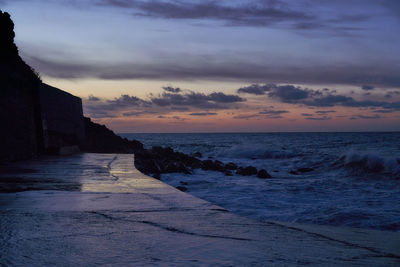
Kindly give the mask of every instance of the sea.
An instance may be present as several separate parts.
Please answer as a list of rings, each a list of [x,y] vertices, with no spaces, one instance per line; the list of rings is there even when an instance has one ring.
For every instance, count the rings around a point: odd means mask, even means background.
[[[173,133],[119,134],[124,137],[140,141],[148,148],[155,146],[170,147],[177,151],[191,155],[200,151],[203,160],[208,159],[218,160],[225,163],[232,162],[242,167],[251,166],[266,170],[273,177],[269,179],[260,179],[255,176],[243,176],[239,175],[227,176],[220,172],[197,170],[191,175],[176,173],[161,175],[161,180],[173,186],[186,186],[188,193],[222,207],[234,213],[262,221],[278,221],[364,228],[396,231],[400,231],[400,132],[372,132],[370,133]],[[308,168],[313,170],[305,173],[295,172],[300,168]]]

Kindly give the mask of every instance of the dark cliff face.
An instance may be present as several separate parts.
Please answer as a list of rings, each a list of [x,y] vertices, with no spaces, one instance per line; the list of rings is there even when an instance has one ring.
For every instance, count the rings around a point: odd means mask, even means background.
[[[0,31],[1,40],[0,47],[0,59],[8,58],[17,56],[18,54],[18,50],[14,42],[15,33],[14,32],[14,24],[10,16],[7,12],[2,12],[0,9],[0,26],[1,24]]]
[[[0,159],[16,159],[27,158],[35,155],[42,149],[41,132],[41,127],[37,126],[41,124],[39,98],[39,86],[41,82],[38,76],[19,56],[17,47],[14,42],[14,24],[8,13],[0,11],[0,110],[0,121],[1,125],[0,136]]]
[[[33,85],[37,85],[40,83],[40,79],[30,66],[25,63],[21,58],[18,53],[18,49],[14,41],[15,34],[14,31],[14,24],[9,14],[0,10],[0,78],[3,83],[2,85],[3,89],[6,84],[4,84],[5,82],[16,83],[20,83],[24,82]]]

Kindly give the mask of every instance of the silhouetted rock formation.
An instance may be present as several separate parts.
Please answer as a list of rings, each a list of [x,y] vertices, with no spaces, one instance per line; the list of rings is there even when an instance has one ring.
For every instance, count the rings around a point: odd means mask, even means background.
[[[254,166],[242,167],[238,167],[233,163],[224,164],[223,162],[216,160],[201,160],[195,157],[179,152],[174,151],[173,148],[156,146],[146,150],[141,142],[134,140],[128,140],[117,135],[105,126],[92,122],[89,118],[85,118],[85,131],[86,135],[85,140],[81,146],[81,151],[96,153],[135,153],[135,159],[134,163],[136,168],[143,173],[154,177],[160,180],[160,174],[167,173],[177,173],[192,174],[193,170],[198,169],[208,170],[221,172],[228,176],[232,175],[231,171],[237,169],[237,173],[241,175],[254,175],[258,174],[258,178],[270,178],[271,176],[264,170],[258,171]]]
[[[28,158],[45,153],[60,153],[60,151],[73,151],[72,147],[78,147],[84,136],[82,106],[81,99],[61,90],[42,83],[36,72],[22,60],[18,53],[18,49],[14,42],[14,24],[8,13],[0,11],[0,105],[1,109],[0,116],[0,122],[2,126],[0,133],[0,160],[11,160]]]
[[[8,13],[0,11],[0,106],[2,110],[0,113],[0,121],[2,125],[2,129],[0,132],[0,159],[14,159],[27,158],[37,154],[43,149],[42,134],[40,113],[39,96],[39,86],[41,82],[38,76],[21,58],[18,53],[18,50],[14,42],[14,25]]]
[[[81,150],[86,152],[99,153],[136,153],[136,152],[144,149],[143,144],[137,141],[130,141],[125,138],[118,136],[112,131],[105,126],[92,122],[90,118],[84,118],[85,137],[84,141],[81,145]]]

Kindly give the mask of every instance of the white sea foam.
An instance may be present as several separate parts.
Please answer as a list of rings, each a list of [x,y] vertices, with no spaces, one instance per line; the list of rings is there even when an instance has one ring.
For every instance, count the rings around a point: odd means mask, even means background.
[[[272,179],[259,179],[254,176],[225,176],[221,173],[196,170],[193,175],[175,174],[162,174],[162,180],[174,186],[181,185],[179,181],[185,181],[189,193],[224,207],[233,212],[261,220],[273,220],[361,227],[400,231],[400,133],[293,133],[289,134],[185,134],[131,135],[126,137],[144,142],[147,147],[155,145],[171,146],[176,150],[190,154],[198,151],[203,154],[203,159],[210,157],[227,163],[231,161],[241,166],[253,166],[266,169],[273,177]],[[293,174],[289,173],[303,167],[312,168],[312,172]]]

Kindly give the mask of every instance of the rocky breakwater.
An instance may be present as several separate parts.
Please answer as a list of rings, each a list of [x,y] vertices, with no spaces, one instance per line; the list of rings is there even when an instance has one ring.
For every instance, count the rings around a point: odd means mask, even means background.
[[[128,140],[117,135],[105,126],[92,122],[89,118],[85,118],[85,127],[86,139],[81,148],[82,151],[96,153],[135,153],[135,167],[143,173],[159,179],[163,173],[177,173],[192,174],[195,169],[200,169],[208,171],[216,171],[221,172],[228,176],[235,174],[246,176],[256,176],[262,179],[271,178],[268,172],[264,169],[258,170],[252,166],[238,166],[233,163],[226,163],[216,160],[201,160],[201,154],[189,155],[175,151],[169,147],[153,147],[146,150],[141,142],[134,140]]]

